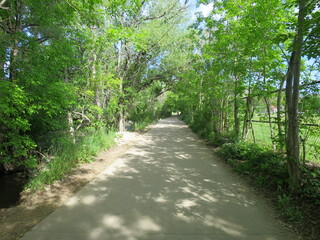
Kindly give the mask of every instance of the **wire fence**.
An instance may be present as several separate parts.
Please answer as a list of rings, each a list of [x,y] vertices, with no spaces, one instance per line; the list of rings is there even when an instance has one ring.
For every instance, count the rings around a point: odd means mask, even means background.
[[[299,124],[300,132],[300,152],[302,161],[319,164],[320,162],[320,116],[313,118],[313,122],[305,122]],[[278,128],[278,122],[274,121],[257,120],[257,119],[252,120],[248,132],[247,137],[247,141],[255,142],[263,145],[272,146],[277,144]],[[262,119],[265,117],[260,115],[258,118]]]
[[[300,85],[299,114],[300,122],[299,126],[300,130],[300,152],[302,161],[320,164],[320,86],[320,80],[311,80],[305,79],[304,83]],[[251,96],[251,98],[246,97],[247,101],[253,97],[262,97],[266,100],[264,104],[259,103],[259,99],[255,98],[258,104],[254,106],[254,117],[246,125],[247,127],[242,130],[246,133],[244,138],[248,141],[252,141],[263,145],[273,146],[280,142],[284,143],[284,140],[277,139],[278,135],[278,125],[277,116],[280,111],[281,118],[285,118],[285,111],[286,107],[282,104],[277,104],[280,99],[280,103],[284,103],[284,94],[285,88],[272,91],[264,92],[265,96],[259,95]],[[283,123],[282,128],[285,129],[285,119],[280,119]],[[271,117],[271,121],[269,121],[269,117]],[[250,106],[249,102],[246,103]]]

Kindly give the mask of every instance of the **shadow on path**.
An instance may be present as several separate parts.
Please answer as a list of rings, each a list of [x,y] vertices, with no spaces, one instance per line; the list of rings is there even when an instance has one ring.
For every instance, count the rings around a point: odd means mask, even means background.
[[[73,197],[24,236],[22,240],[55,239],[78,239],[135,240],[156,240],[160,239],[173,240],[236,240],[240,239],[253,240],[277,240],[294,239],[290,234],[276,226],[276,221],[263,206],[260,206],[254,196],[243,183],[217,160],[210,149],[198,139],[187,127],[184,123],[175,118],[168,118],[159,122],[152,130],[138,138],[135,146],[128,150],[126,154]]]

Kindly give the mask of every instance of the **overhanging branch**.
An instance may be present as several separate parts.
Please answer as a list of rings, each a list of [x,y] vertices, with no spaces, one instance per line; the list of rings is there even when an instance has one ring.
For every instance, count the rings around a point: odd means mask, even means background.
[[[2,0],[0,3],[0,9],[8,10],[9,8],[10,7],[6,7],[2,6],[6,3],[7,0]]]

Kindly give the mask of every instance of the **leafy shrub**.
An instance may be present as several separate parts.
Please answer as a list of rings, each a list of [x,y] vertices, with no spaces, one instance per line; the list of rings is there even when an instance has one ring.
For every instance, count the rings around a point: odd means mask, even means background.
[[[243,174],[251,176],[255,180],[258,185],[262,185],[267,183],[272,184],[276,186],[287,186],[287,181],[288,175],[286,166],[285,157],[283,154],[275,152],[272,149],[252,143],[242,142],[224,144],[218,152],[231,163],[235,168],[235,170]]]
[[[60,139],[60,144],[56,146],[53,153],[53,157],[51,161],[45,165],[27,185],[26,188],[34,189],[38,189],[42,187],[47,184],[50,184],[57,180],[62,179],[66,174],[70,173],[75,166],[81,163],[86,162],[90,162],[97,153],[99,151],[103,149],[108,149],[114,144],[115,132],[109,132],[102,128],[93,132],[88,133],[81,141],[76,144],[72,143],[71,139],[65,138]]]
[[[29,168],[33,168],[36,163],[30,153],[36,146],[35,142],[26,134],[30,129],[30,123],[29,118],[33,111],[29,104],[28,97],[23,88],[22,88],[12,82],[2,81],[0,83],[0,93],[1,97],[0,106],[0,164],[12,164],[16,166],[23,166]]]
[[[231,132],[232,133],[226,133],[219,135],[213,133],[215,132],[211,132],[208,137],[210,144],[217,146],[221,146],[228,143],[234,143],[238,142],[238,136],[235,134]]]
[[[190,128],[190,129],[202,138],[207,139],[209,139],[211,134],[212,134],[212,125],[210,119],[210,117],[207,112],[202,111],[198,111],[195,115],[194,113],[194,117],[188,114],[182,114],[180,117],[180,119],[186,123]]]
[[[132,127],[132,130],[137,131],[139,131],[145,129],[148,125],[152,123],[153,122],[147,119],[145,121],[135,122]]]
[[[308,199],[313,202],[317,205],[320,206],[320,170],[317,168],[311,168],[303,167],[302,170],[302,176],[303,174],[301,187],[299,190],[300,195],[305,199]]]
[[[278,207],[282,214],[287,220],[292,221],[299,221],[303,216],[303,214],[301,210],[296,206],[292,203],[292,199],[291,196],[286,194],[287,193],[283,193],[278,195],[278,199],[277,201]]]

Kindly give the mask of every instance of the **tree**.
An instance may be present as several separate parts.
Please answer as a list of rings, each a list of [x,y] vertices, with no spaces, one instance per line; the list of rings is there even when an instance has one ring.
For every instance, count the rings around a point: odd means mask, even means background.
[[[206,120],[212,122],[214,135],[218,136],[224,128],[230,130],[232,125],[234,134],[246,140],[250,127],[254,138],[252,120],[255,109],[255,105],[263,100],[267,114],[271,138],[274,148],[286,145],[286,152],[290,186],[295,187],[299,185],[300,172],[299,167],[299,126],[298,111],[301,64],[302,55],[311,58],[317,57],[318,49],[319,29],[315,22],[319,20],[318,1],[300,0],[296,6],[294,1],[284,2],[279,0],[265,1],[255,0],[245,1],[239,0],[235,1],[226,0],[222,1],[200,1],[200,3],[212,3],[213,9],[207,18],[199,15],[198,23],[193,25],[202,37],[202,42],[194,51],[196,55],[201,53],[202,58],[198,58],[197,63],[201,65],[197,84],[201,91],[198,96],[194,97],[190,106],[197,106],[193,101],[198,101],[201,106],[197,108],[204,112],[211,111],[211,116],[206,115]],[[288,112],[286,125],[287,135],[282,126],[284,120],[281,113],[282,106],[281,102],[284,85],[286,89],[286,108]],[[276,120],[278,124],[277,135],[272,126],[273,118],[270,109],[271,103],[276,104],[278,108]],[[228,122],[228,127],[219,127],[219,122],[224,124]],[[271,97],[274,92],[278,92],[277,98]],[[233,110],[228,107],[233,101]],[[241,133],[240,122],[244,122]],[[193,71],[199,68],[193,64]],[[299,4],[297,18],[295,12]],[[193,111],[189,110],[190,115],[194,116]],[[286,61],[288,65],[286,72],[285,65]],[[185,95],[190,95],[185,89]],[[291,51],[291,60],[288,56]],[[224,120],[219,116],[224,116]]]
[[[53,1],[15,0],[13,1],[0,1],[0,93],[1,97],[0,108],[0,162],[29,167],[35,166],[38,161],[37,155],[43,151],[48,151],[56,141],[70,141],[75,143],[83,136],[101,128],[112,129],[120,125],[121,130],[129,109],[133,113],[149,100],[145,96],[152,98],[152,106],[156,106],[157,97],[169,89],[179,69],[175,69],[174,58],[172,52],[179,52],[180,44],[171,44],[175,41],[181,41],[184,32],[179,26],[183,21],[183,16],[187,2],[181,4],[178,0],[164,1],[121,1],[83,0]],[[172,59],[171,63],[165,61]],[[175,30],[180,34],[174,34]]]
[[[319,11],[317,15],[315,9],[317,6],[316,1],[300,0],[298,2],[298,13],[297,22],[295,28],[295,33],[292,46],[292,50],[290,60],[288,64],[288,70],[286,80],[286,103],[288,114],[288,131],[286,141],[287,159],[290,178],[290,183],[292,187],[299,187],[301,177],[300,166],[300,154],[299,131],[299,93],[301,70],[301,66],[302,56],[305,54],[309,56],[314,56],[313,54],[317,51],[315,46],[317,46],[314,41],[314,39],[319,38],[319,32],[316,26],[313,25],[315,20],[319,18]],[[308,31],[307,41],[305,41],[306,33]],[[303,51],[304,48],[308,49],[304,54]],[[307,44],[307,47],[303,47]]]

